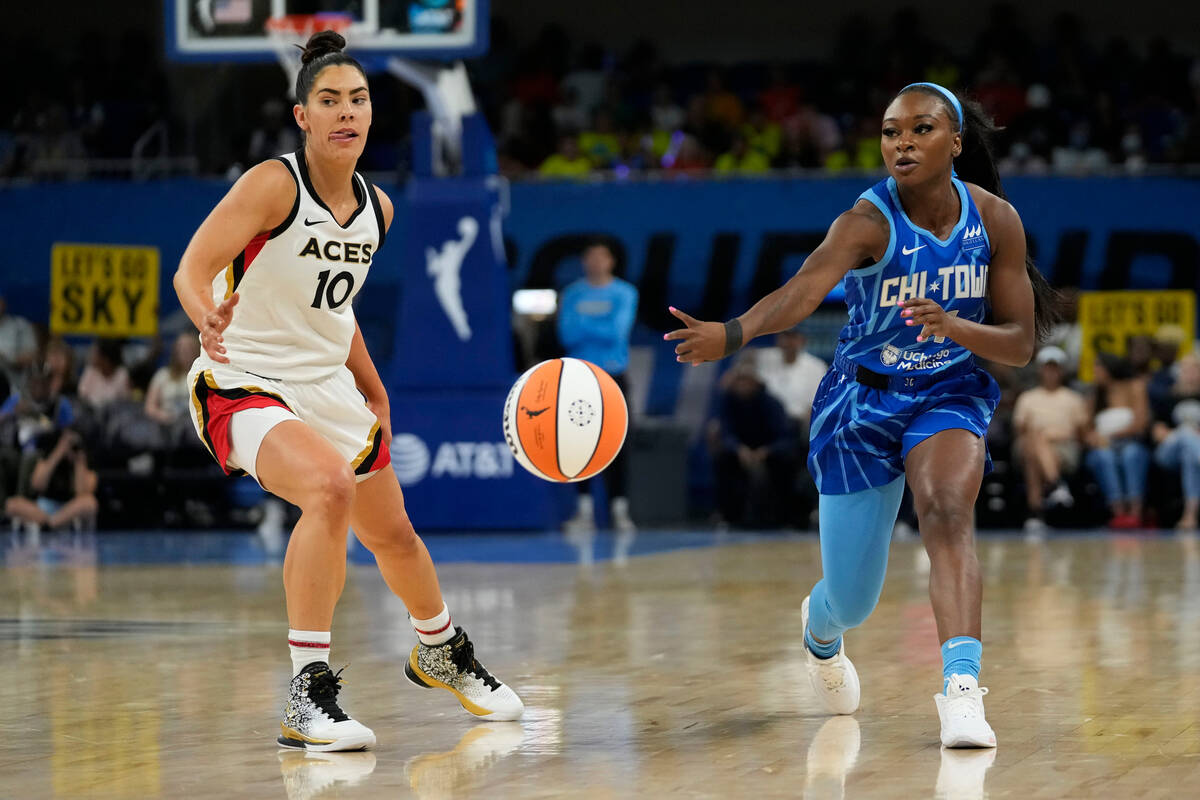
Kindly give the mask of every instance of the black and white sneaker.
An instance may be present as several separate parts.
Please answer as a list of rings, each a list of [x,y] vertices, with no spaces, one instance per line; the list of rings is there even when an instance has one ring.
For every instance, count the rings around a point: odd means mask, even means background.
[[[491,721],[507,721],[519,719],[524,711],[523,703],[512,689],[494,677],[475,659],[473,646],[462,627],[456,627],[456,636],[442,645],[430,646],[420,643],[414,647],[405,666],[405,675],[412,683],[423,688],[440,688],[452,692],[468,712]]]
[[[282,732],[277,741],[283,747],[321,752],[359,750],[374,746],[376,740],[372,731],[345,713],[338,704],[337,697],[341,687],[340,672],[334,673],[325,661],[309,663],[290,683],[288,699],[281,724]]]

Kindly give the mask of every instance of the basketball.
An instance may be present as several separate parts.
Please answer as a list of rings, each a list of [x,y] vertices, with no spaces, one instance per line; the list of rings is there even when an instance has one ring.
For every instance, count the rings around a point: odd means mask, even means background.
[[[624,396],[615,381],[604,370],[589,362],[572,358],[557,358],[541,362],[524,373],[510,390],[504,408],[504,436],[518,463],[538,477],[555,482],[573,482],[595,477],[611,463],[623,445],[628,427],[628,411]]]

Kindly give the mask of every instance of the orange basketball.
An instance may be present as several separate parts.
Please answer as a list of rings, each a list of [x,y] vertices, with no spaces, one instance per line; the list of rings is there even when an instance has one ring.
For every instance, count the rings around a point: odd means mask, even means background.
[[[628,412],[624,396],[614,380],[604,370],[589,362],[571,358],[546,360],[526,371],[514,384],[505,402],[504,417],[505,438],[518,463],[538,477],[554,482],[574,482],[595,476],[611,463],[623,445],[628,427]]]

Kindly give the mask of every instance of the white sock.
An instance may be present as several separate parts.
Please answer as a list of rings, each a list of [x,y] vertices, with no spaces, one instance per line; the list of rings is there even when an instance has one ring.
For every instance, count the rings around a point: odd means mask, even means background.
[[[288,634],[289,650],[293,667],[293,676],[299,674],[304,667],[311,663],[321,661],[328,663],[330,649],[331,635],[330,631],[313,631],[289,629]]]
[[[424,620],[418,619],[410,615],[410,621],[420,640],[424,645],[433,646],[443,644],[453,638],[456,634],[448,609],[444,603],[442,612],[432,618]]]

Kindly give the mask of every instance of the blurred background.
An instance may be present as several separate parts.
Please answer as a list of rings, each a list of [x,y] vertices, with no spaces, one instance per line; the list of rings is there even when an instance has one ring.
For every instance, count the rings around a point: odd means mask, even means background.
[[[0,500],[13,528],[42,525],[30,508],[73,509],[58,525],[99,529],[252,527],[277,538],[293,512],[268,500],[251,479],[226,480],[193,433],[185,374],[199,347],[169,280],[192,232],[237,176],[254,163],[299,146],[286,63],[287,34],[264,34],[268,18],[328,13],[370,72],[374,122],[359,169],[394,198],[398,215],[355,311],[393,400],[393,459],[418,529],[814,528],[815,492],[803,465],[812,397],[846,315],[839,291],[797,330],[760,342],[731,362],[680,369],[661,334],[674,327],[668,304],[708,320],[736,315],[795,271],[835,217],[882,175],[878,118],[895,91],[912,81],[933,80],[978,99],[1004,128],[996,147],[1006,191],[1023,218],[1037,264],[1067,299],[1068,319],[1026,369],[989,365],[1005,392],[988,438],[996,468],[981,491],[977,520],[982,528],[1196,527],[1200,496],[1200,365],[1193,354],[1200,250],[1200,13],[1192,3],[1090,4],[1082,16],[1073,2],[919,5],[882,9],[864,0],[818,6],[749,0],[726,3],[611,2],[586,8],[541,0],[330,0],[132,0],[118,4],[37,4],[10,38],[8,100],[0,114],[0,212],[8,244],[0,257]],[[611,317],[611,371],[623,376],[632,416],[622,479],[577,488],[545,484],[516,467],[501,434],[501,403],[515,376],[541,359],[583,351],[567,286],[613,274],[636,290],[634,307]],[[460,271],[464,320],[457,321],[434,277],[441,264]]]

